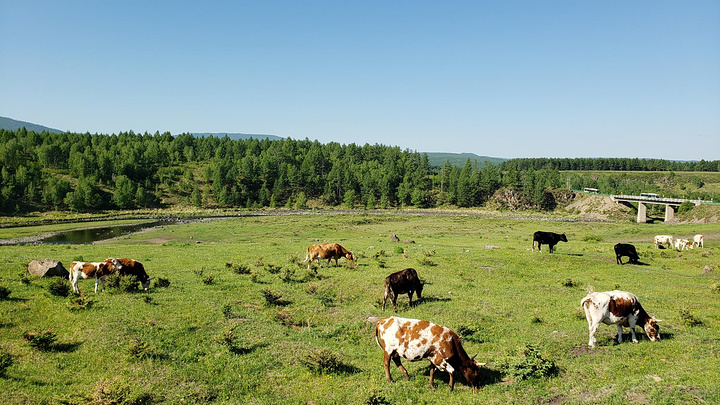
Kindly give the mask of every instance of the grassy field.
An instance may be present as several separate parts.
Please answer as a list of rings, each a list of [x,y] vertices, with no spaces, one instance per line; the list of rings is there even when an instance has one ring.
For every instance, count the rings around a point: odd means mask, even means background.
[[[112,404],[119,403],[318,404],[614,403],[663,404],[688,403],[720,403],[720,253],[720,224],[653,224],[561,222],[456,216],[353,215],[252,216],[177,225],[93,245],[0,246],[0,284],[11,292],[0,304],[0,376],[3,352],[13,357],[0,380],[0,404]],[[404,362],[411,379],[406,382],[394,366],[390,367],[395,383],[385,381],[381,352],[367,317],[392,315],[392,309],[380,310],[385,275],[412,266],[427,283],[418,305],[409,309],[406,296],[398,298],[399,316],[429,320],[460,332],[467,352],[486,364],[483,389],[475,396],[459,375],[454,392],[448,392],[446,373],[436,373],[437,391],[429,389],[429,362]],[[155,279],[149,292],[121,292],[113,288],[94,295],[92,280],[80,281],[81,297],[51,295],[52,280],[25,275],[28,261],[53,257],[68,266],[72,260],[99,261],[111,256],[138,258]],[[662,342],[653,343],[643,336],[638,344],[614,342],[615,327],[600,325],[597,349],[587,348],[587,323],[578,303],[590,288],[599,291],[621,289],[635,293],[649,313],[661,319]],[[357,263],[308,271],[301,262],[308,244],[337,241],[357,255]],[[705,234],[706,248],[680,252],[653,248],[651,239],[656,233],[690,237],[697,233]],[[529,252],[533,231],[566,232],[569,242],[557,245],[555,254]],[[617,242],[634,243],[644,265],[617,265],[611,248]],[[541,377],[521,378],[535,359],[557,367]],[[25,337],[50,330],[58,339],[42,347]],[[522,348],[533,346],[540,358],[523,357]],[[392,234],[415,243],[391,243]]]

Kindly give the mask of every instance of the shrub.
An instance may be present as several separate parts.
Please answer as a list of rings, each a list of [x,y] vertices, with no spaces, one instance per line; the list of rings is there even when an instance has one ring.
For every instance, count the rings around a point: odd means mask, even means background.
[[[682,319],[684,324],[689,327],[693,327],[697,326],[702,325],[703,322],[694,315],[694,312],[684,308],[680,310],[680,315]]]
[[[26,332],[23,337],[29,344],[29,345],[38,349],[42,351],[49,351],[57,339],[56,334],[51,330],[46,330],[41,332]]]
[[[381,393],[373,392],[372,391],[366,400],[365,399],[365,404],[368,405],[391,405],[392,403],[390,400],[386,399],[384,395]]]
[[[594,235],[587,235],[582,238],[582,241],[587,242],[593,242],[597,243],[598,242],[602,242],[602,238],[600,236]]]
[[[214,283],[214,277],[211,273],[210,275],[208,275],[202,279],[203,283],[207,285],[210,285]]]
[[[7,369],[14,363],[13,357],[9,354],[3,351],[0,351],[0,377],[4,377]]]
[[[282,270],[282,266],[277,266],[273,264],[266,264],[265,267],[270,274],[277,274]]]
[[[126,276],[119,276],[119,284],[117,287],[117,291],[123,293],[131,293],[139,291],[139,282],[136,276],[132,275]]]
[[[231,270],[235,273],[241,275],[246,275],[251,273],[251,270],[249,265],[243,264],[242,263],[238,264],[229,263],[230,265]]]
[[[396,246],[394,249],[394,253],[401,255],[404,254],[404,248],[401,246]]]
[[[138,386],[137,381],[129,382],[120,379],[117,377],[113,380],[104,380],[97,383],[91,395],[89,403],[93,404],[120,405],[135,405],[152,404],[155,400],[152,394],[145,392],[137,392],[143,388]]]
[[[281,294],[276,293],[266,288],[266,289],[262,290],[261,293],[266,302],[266,306],[280,306],[287,305],[287,302],[283,300]]]
[[[0,286],[0,300],[3,300],[7,298],[11,293],[11,291],[7,288],[3,286]]]
[[[529,344],[521,349],[521,353],[517,356],[501,360],[498,367],[505,373],[513,377],[518,380],[523,380],[531,378],[538,378],[555,376],[559,373],[559,369],[554,361],[543,358],[535,346]]]
[[[160,277],[156,279],[155,286],[158,287],[166,288],[170,286],[170,282],[169,279],[168,279]]]
[[[70,311],[78,311],[86,309],[90,309],[94,303],[92,300],[88,299],[85,295],[81,294],[81,295],[74,299],[73,299],[67,303],[67,306]]]
[[[456,330],[457,334],[461,336],[465,340],[469,342],[477,343],[481,343],[485,342],[483,336],[483,327],[479,324],[472,325],[463,325],[459,326]]]
[[[680,205],[677,210],[678,215],[679,214],[684,213],[692,210],[695,206],[694,202],[689,201],[685,201],[680,204]]]
[[[20,280],[23,284],[27,284],[26,285],[31,283],[31,280],[29,276],[27,275],[30,274],[26,271],[21,271],[19,274]]]
[[[560,284],[565,287],[573,287],[579,285],[572,280],[573,279],[568,278]]]
[[[311,350],[303,359],[302,357],[299,361],[312,372],[318,374],[340,373],[346,367],[343,362],[340,355],[328,349],[323,348]]]
[[[295,269],[285,268],[279,276],[280,279],[284,282],[289,282],[293,281],[294,273],[295,275]]]
[[[53,278],[48,285],[47,289],[50,294],[55,296],[66,297],[70,294],[71,290],[71,286],[69,284],[65,279],[61,278]]]
[[[128,351],[131,358],[140,359],[150,358],[154,356],[153,355],[151,347],[145,342],[139,338],[133,338],[129,344]]]

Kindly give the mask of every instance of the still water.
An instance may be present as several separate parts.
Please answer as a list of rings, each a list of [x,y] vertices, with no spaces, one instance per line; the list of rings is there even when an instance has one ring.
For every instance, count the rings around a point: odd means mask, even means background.
[[[141,231],[140,230],[161,226],[177,224],[178,220],[162,220],[160,221],[150,222],[141,224],[125,225],[97,228],[67,231],[38,241],[45,244],[87,244],[102,240],[109,239]]]

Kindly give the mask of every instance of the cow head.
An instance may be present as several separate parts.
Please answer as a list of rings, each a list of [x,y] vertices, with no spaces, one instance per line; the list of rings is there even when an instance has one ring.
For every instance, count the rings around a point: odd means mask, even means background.
[[[112,271],[115,272],[119,271],[123,266],[122,265],[116,258],[109,258],[104,261],[105,262],[112,266]]]
[[[415,293],[416,291],[417,297],[418,299],[422,299],[421,294],[424,287],[424,282],[421,281],[417,287]]]
[[[565,234],[564,233],[560,235],[559,240],[564,242],[568,242],[568,241]]]
[[[643,328],[646,334],[651,341],[660,341],[661,339],[659,331],[659,327],[658,322],[662,320],[659,320],[651,316],[646,322]]]
[[[141,284],[144,290],[146,291],[148,290],[150,286],[150,282],[152,278],[148,277],[144,282],[142,281],[141,280]]]
[[[480,363],[473,359],[477,356],[473,356],[467,365],[463,370],[463,374],[465,378],[467,383],[473,388],[473,393],[477,393],[478,389],[480,386],[480,367],[484,366],[487,363]]]
[[[354,258],[353,253],[352,251],[348,251],[345,255],[346,260],[355,261],[355,256]]]

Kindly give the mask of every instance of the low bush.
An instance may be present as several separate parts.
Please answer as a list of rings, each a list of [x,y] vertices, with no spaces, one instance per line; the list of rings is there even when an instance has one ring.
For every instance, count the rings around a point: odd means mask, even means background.
[[[3,286],[0,286],[0,300],[4,300],[5,299],[11,294],[11,290]]]
[[[300,359],[300,362],[312,372],[318,374],[325,374],[340,373],[347,367],[342,360],[340,355],[329,349],[322,348],[320,349],[314,349],[307,353],[305,357]]]
[[[169,279],[160,277],[159,276],[156,280],[155,285],[157,287],[165,288],[169,287],[171,283],[170,283]]]
[[[554,361],[543,358],[536,346],[528,344],[520,351],[519,355],[503,359],[498,364],[501,371],[508,375],[513,377],[517,380],[525,380],[531,378],[539,378],[556,376],[559,372],[559,368]]]
[[[48,292],[53,296],[66,297],[70,294],[71,290],[71,286],[70,286],[68,281],[62,278],[58,278],[56,277],[51,280],[47,287]]]
[[[3,351],[0,351],[0,377],[4,377],[6,373],[6,370],[14,363],[14,359],[13,358],[10,354]]]
[[[42,351],[49,351],[57,339],[56,334],[51,330],[46,330],[41,332],[26,332],[23,337],[29,344],[29,345],[38,349]]]

